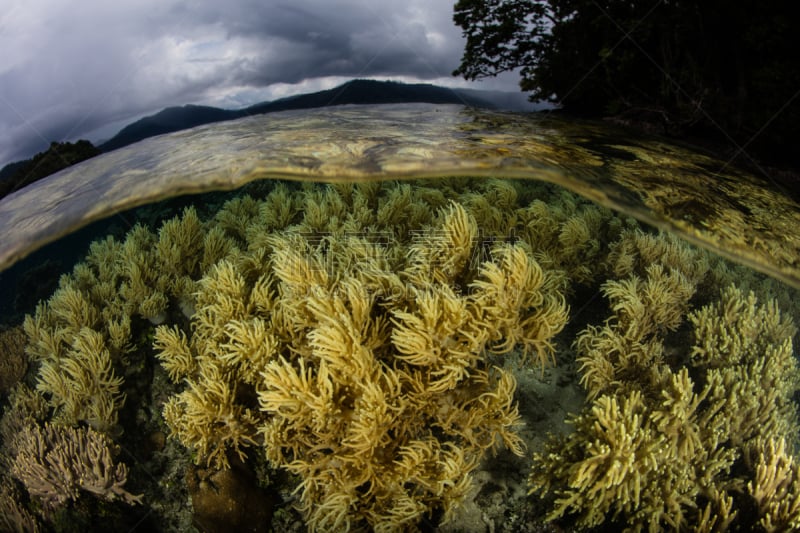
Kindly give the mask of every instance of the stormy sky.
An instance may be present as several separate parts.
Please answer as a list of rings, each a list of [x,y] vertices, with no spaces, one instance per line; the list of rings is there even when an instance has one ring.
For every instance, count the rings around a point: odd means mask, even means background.
[[[453,0],[225,0],[3,0],[0,26],[0,166],[45,149],[51,141],[88,138],[94,142],[104,141],[127,123],[170,105],[191,103],[236,108],[289,95],[329,88],[355,77],[517,91],[516,78],[510,75],[473,85],[449,75],[459,62],[464,44],[460,29],[452,21]]]

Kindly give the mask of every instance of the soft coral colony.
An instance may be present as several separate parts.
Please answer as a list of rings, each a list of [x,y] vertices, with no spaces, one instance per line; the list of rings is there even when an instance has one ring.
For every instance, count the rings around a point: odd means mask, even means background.
[[[421,184],[275,185],[264,197],[239,196],[204,223],[192,208],[163,224],[157,234],[138,225],[121,241],[110,238],[93,243],[86,260],[61,279],[58,291],[24,322],[29,357],[39,364],[36,393],[48,400],[47,411],[29,424],[89,425],[93,434],[119,435],[118,413],[125,401],[123,370],[138,353],[131,333],[144,318],[157,325],[152,348],[175,388],[162,410],[170,435],[189,449],[197,462],[218,470],[260,454],[296,476],[299,506],[311,530],[413,530],[422,519],[449,520],[470,487],[471,475],[486,454],[502,445],[521,456],[525,447],[517,432],[521,422],[514,396],[516,381],[503,356],[515,351],[542,367],[554,361],[554,339],[569,319],[566,301],[578,285],[591,286],[604,275],[616,278],[602,286],[615,312],[603,328],[589,325],[576,340],[581,375],[592,405],[575,420],[575,431],[534,456],[532,490],[557,494],[550,517],[589,526],[608,520],[627,520],[637,528],[670,526],[682,530],[690,520],[720,531],[737,520],[735,505],[754,507],[764,529],[790,527],[800,516],[800,492],[792,456],[796,371],[790,343],[795,330],[771,302],[764,306],[732,287],[719,300],[689,315],[697,340],[686,360],[664,354],[664,335],[680,328],[696,290],[726,277],[676,241],[632,230],[633,223],[563,192],[549,193],[548,203],[536,198],[544,186],[493,180],[452,180]],[[123,490],[125,469],[112,470],[110,456],[108,470],[118,472],[107,496],[140,501]],[[734,412],[719,408],[726,401],[742,407]],[[762,332],[752,324],[772,324]]]
[[[691,295],[698,289],[710,290],[709,278],[730,276],[722,264],[713,272],[707,258],[666,237],[657,238],[637,232],[623,235],[608,256],[612,277],[601,286],[611,305],[611,315],[602,327],[589,325],[576,338],[579,372],[591,403],[572,420],[575,432],[551,439],[544,451],[535,453],[530,480],[531,492],[551,497],[550,519],[569,518],[581,529],[606,523],[633,530],[720,531],[735,529],[762,531],[788,531],[800,528],[800,483],[796,463],[789,450],[795,446],[798,434],[797,407],[792,399],[800,385],[798,369],[791,342],[796,332],[792,320],[781,313],[774,299],[761,305],[753,292],[746,293],[731,284],[700,309],[690,310]],[[685,348],[667,347],[668,332],[676,330]]]
[[[559,289],[564,278],[542,269],[523,243],[494,242],[485,257],[475,256],[479,224],[461,204],[440,202],[437,210],[422,210],[416,200],[416,233],[402,234],[385,222],[414,200],[407,185],[388,191],[393,204],[368,196],[379,188],[329,189],[326,194],[308,193],[314,203],[302,206],[308,220],[275,233],[263,230],[274,223],[261,215],[242,228],[242,214],[217,216],[227,234],[236,233],[244,238],[199,281],[190,328],[161,325],[156,332],[157,354],[174,380],[185,383],[184,389],[168,401],[163,414],[174,436],[214,467],[227,467],[230,451],[244,456],[247,449],[262,445],[271,464],[283,466],[298,476],[301,507],[311,528],[323,531],[369,526],[380,531],[412,528],[425,514],[442,511],[445,521],[469,488],[469,475],[487,451],[503,443],[519,455],[525,449],[514,430],[520,419],[513,399],[515,378],[484,354],[505,354],[517,346],[546,361],[552,354],[550,339],[566,324],[567,308]],[[260,212],[272,202],[289,205],[296,201],[283,189],[260,205],[246,198],[228,206],[229,210]],[[236,401],[244,389],[255,391],[257,405]]]

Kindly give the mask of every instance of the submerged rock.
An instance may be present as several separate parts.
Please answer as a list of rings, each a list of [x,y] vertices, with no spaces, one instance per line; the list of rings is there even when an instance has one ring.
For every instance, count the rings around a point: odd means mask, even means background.
[[[197,528],[204,533],[229,533],[233,531],[258,533],[270,531],[273,509],[277,499],[276,495],[258,486],[254,475],[240,465],[234,464],[232,468],[217,470],[192,467],[187,471],[186,480],[194,510],[193,520]]]

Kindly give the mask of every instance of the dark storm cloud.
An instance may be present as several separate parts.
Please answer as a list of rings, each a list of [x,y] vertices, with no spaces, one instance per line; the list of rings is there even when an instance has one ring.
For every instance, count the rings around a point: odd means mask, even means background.
[[[172,104],[195,103],[233,107],[300,91],[317,90],[351,77],[378,77],[445,82],[459,60],[463,45],[458,29],[452,24],[452,2],[445,0],[412,0],[404,2],[381,0],[275,2],[260,0],[220,1],[136,0],[64,2],[60,0],[7,0],[11,5],[0,14],[0,135],[0,165],[46,148],[50,141],[76,139],[110,123],[120,124]]]
[[[458,32],[451,22],[451,8],[448,2],[432,2],[436,7],[418,3],[344,2],[308,2],[289,4],[284,3],[240,2],[229,11],[201,14],[201,21],[214,21],[224,27],[228,38],[251,39],[264,45],[264,53],[242,63],[232,74],[237,82],[262,86],[274,83],[296,83],[312,77],[335,76],[407,75],[427,79],[447,76],[457,63],[462,45]],[[179,18],[187,16],[185,10],[180,9],[170,14]]]

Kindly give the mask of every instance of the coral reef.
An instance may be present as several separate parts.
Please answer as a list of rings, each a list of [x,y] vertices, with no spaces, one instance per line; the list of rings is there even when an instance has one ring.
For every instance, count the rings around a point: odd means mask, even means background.
[[[301,234],[272,235],[269,256],[261,248],[219,262],[199,284],[190,334],[166,325],[158,327],[154,346],[171,378],[187,382],[186,389],[168,401],[163,414],[174,436],[196,451],[198,459],[218,468],[228,466],[228,450],[243,457],[246,449],[262,444],[271,463],[300,476],[300,504],[310,528],[319,531],[369,527],[378,530],[405,530],[440,512],[446,521],[469,486],[470,475],[485,451],[495,449],[501,442],[520,455],[523,447],[513,430],[519,419],[513,400],[515,381],[509,372],[491,365],[486,353],[504,354],[518,346],[544,365],[553,356],[550,340],[566,323],[566,305],[559,291],[563,277],[543,270],[523,245],[498,243],[489,252],[491,259],[472,267],[477,226],[461,204],[450,204],[404,255],[359,237],[314,241]],[[404,257],[406,268],[391,269],[387,257]],[[247,388],[256,390],[257,404],[248,403]]]
[[[604,275],[606,258],[614,251],[614,244],[639,225],[632,219],[622,216],[609,216],[608,211],[564,190],[557,190],[546,200],[534,199],[524,209],[516,211],[521,227],[518,231],[518,236],[530,244],[537,254],[546,258],[546,262],[563,271],[571,282],[580,285],[591,285]]]
[[[93,243],[85,261],[76,266],[71,275],[62,276],[58,288],[48,301],[39,304],[34,315],[26,317],[23,326],[28,339],[26,350],[30,359],[39,363],[37,389],[48,397],[57,420],[68,425],[85,422],[95,429],[110,434],[118,432],[118,413],[125,401],[121,372],[132,349],[131,322],[139,317],[158,323],[164,320],[170,302],[191,313],[194,278],[200,277],[202,261],[214,262],[214,233],[205,236],[194,209],[187,209],[183,216],[166,222],[157,236],[142,226],[136,225],[121,243],[110,237]],[[204,248],[205,238],[209,241],[208,249]]]
[[[18,438],[23,428],[34,426],[46,419],[48,413],[46,401],[42,396],[20,382],[10,390],[0,424],[0,481],[0,531],[31,532],[41,531],[40,523],[36,516],[26,508],[21,490],[17,486],[10,473],[16,457]]]
[[[581,529],[605,523],[627,524],[629,529],[721,531],[731,527],[755,527],[755,521],[768,530],[783,530],[800,520],[800,509],[794,503],[797,476],[791,456],[787,455],[783,439],[795,440],[798,431],[797,412],[791,396],[800,388],[798,367],[791,348],[795,329],[790,318],[782,316],[773,300],[761,305],[753,293],[745,295],[733,285],[724,290],[717,300],[688,315],[694,341],[682,355],[665,358],[662,353],[665,333],[678,327],[682,315],[687,310],[694,285],[681,275],[682,284],[665,283],[664,265],[653,263],[643,284],[634,274],[626,280],[605,282],[604,291],[610,300],[613,315],[604,328],[589,326],[576,340],[583,382],[592,400],[590,407],[573,419],[574,433],[551,440],[544,451],[536,454],[530,480],[532,493],[556,495],[549,520],[569,517]],[[748,494],[759,509],[755,520],[749,512]]]
[[[45,509],[50,512],[78,498],[80,491],[88,492],[99,498],[111,501],[118,499],[131,503],[140,503],[141,497],[130,494],[124,488],[127,476],[127,466],[114,461],[113,446],[109,438],[90,428],[78,428],[56,425],[46,422],[49,416],[47,401],[37,392],[20,383],[12,392],[9,404],[0,422],[0,435],[3,444],[0,460],[8,473],[21,482],[27,493],[41,502]],[[14,490],[5,479],[4,485]]]
[[[6,395],[23,377],[27,369],[27,362],[24,349],[26,338],[21,326],[0,331],[0,395]]]
[[[76,428],[52,424],[47,421],[50,415],[47,403],[42,395],[20,383],[13,389],[0,424],[0,462],[3,468],[0,474],[0,529],[14,531],[40,531],[42,520],[52,525],[56,515],[84,493],[108,502],[119,501],[129,504],[140,504],[142,496],[136,496],[125,490],[128,471],[125,465],[116,461],[116,448],[108,437],[90,428]]]
[[[758,524],[763,530],[770,532],[796,530],[800,527],[800,475],[794,457],[787,452],[785,439],[758,439],[752,446],[748,457],[752,458],[749,466],[755,473],[755,478],[747,483],[747,493],[755,500],[760,517]]]
[[[291,514],[271,500],[277,487],[266,487],[265,472],[281,471],[309,530],[407,531],[447,524],[469,492],[473,476],[490,454],[525,455],[514,364],[541,370],[570,355],[557,335],[567,326],[569,303],[599,288],[611,307],[607,322],[572,326],[579,378],[590,403],[571,420],[573,432],[553,439],[532,457],[531,490],[553,505],[548,518],[579,527],[627,525],[630,529],[719,531],[736,527],[783,531],[798,526],[797,465],[792,455],[798,424],[793,398],[798,386],[789,298],[774,302],[770,293],[717,288],[736,272],[666,234],[637,230],[633,222],[550,186],[510,181],[460,178],[413,183],[316,184],[282,183],[250,189],[266,193],[204,205],[204,220],[192,206],[155,229],[136,224],[122,240],[109,237],[92,243],[84,261],[59,280],[58,289],[25,320],[26,352],[35,372],[35,391],[21,385],[14,389],[0,427],[3,466],[17,478],[0,477],[0,505],[16,525],[37,517],[36,508],[62,506],[84,493],[129,505],[140,500],[124,489],[129,469],[115,458],[113,441],[127,438],[142,419],[151,421],[150,431],[170,434],[161,461],[173,460],[168,482],[187,481],[194,506],[194,522],[218,529],[222,511],[233,521],[243,512],[224,493],[246,484],[254,501],[267,493],[278,514]],[[144,399],[134,382],[148,381],[144,406],[128,405]]]
[[[141,496],[136,496],[123,489],[127,479],[127,469],[124,464],[114,462],[109,442],[106,437],[90,428],[71,428],[46,424],[44,427],[26,426],[17,437],[14,446],[16,454],[11,467],[11,475],[22,482],[29,494],[39,499],[46,508],[53,509],[63,505],[68,501],[77,499],[81,490],[110,501],[120,499],[130,503],[140,503]]]
[[[47,402],[42,396],[22,383],[18,383],[10,392],[4,406],[3,415],[0,419],[0,476],[0,531],[28,532],[41,531],[40,523],[35,514],[27,508],[23,494],[27,494],[11,476],[11,471],[17,456],[19,437],[23,429],[42,423],[48,416]]]
[[[252,450],[264,448],[271,462],[301,476],[301,502],[311,526],[323,529],[332,524],[393,524],[409,528],[424,515],[439,521],[454,508],[481,456],[502,442],[519,454],[523,448],[514,431],[518,418],[513,402],[514,378],[502,367],[502,355],[518,348],[539,365],[553,362],[552,338],[567,322],[565,297],[572,289],[563,271],[575,272],[584,284],[600,273],[598,260],[629,222],[564,192],[557,198],[563,209],[537,200],[551,193],[549,186],[494,180],[453,179],[418,184],[374,183],[329,185],[275,184],[262,199],[242,195],[229,201],[205,223],[191,206],[155,231],[136,224],[121,241],[110,237],[92,243],[85,260],[60,279],[57,291],[24,321],[28,356],[37,367],[36,392],[48,400],[49,418],[67,428],[84,424],[115,439],[122,435],[119,413],[125,405],[130,366],[145,354],[140,343],[150,324],[163,324],[153,334],[155,353],[178,390],[164,403],[163,416],[171,435],[192,450],[194,459],[216,469],[228,467],[232,453],[252,461]],[[339,478],[319,481],[323,465],[341,465]],[[391,495],[403,493],[399,507],[391,508]],[[356,483],[340,474],[360,469]],[[417,475],[420,479],[406,486],[396,480]],[[301,410],[297,390],[308,396]]]
[[[32,361],[40,363],[36,388],[48,397],[57,419],[69,425],[84,421],[102,431],[112,431],[117,422],[117,412],[124,400],[124,394],[120,393],[121,379],[115,374],[112,359],[111,335],[97,330],[114,330],[120,323],[113,322],[104,327],[98,306],[85,297],[85,293],[65,283],[46,303],[40,303],[35,316],[27,316],[23,325],[29,341],[25,349]],[[119,341],[126,340],[127,335],[123,334]]]
[[[691,248],[666,234],[649,234],[636,230],[623,232],[619,239],[612,244],[606,263],[609,278],[601,287],[601,291],[608,300],[613,314],[603,327],[590,325],[577,336],[575,343],[581,375],[580,382],[586,389],[590,400],[604,393],[610,394],[627,392],[631,381],[635,389],[643,376],[664,365],[664,335],[680,327],[689,311],[691,299],[709,271],[709,262],[704,252]]]
[[[48,418],[49,412],[45,398],[41,395],[24,384],[20,383],[11,390],[0,423],[0,439],[4,445],[0,450],[0,462],[6,471],[10,470],[12,460],[16,455],[16,439],[25,427],[42,424]]]
[[[37,533],[42,530],[41,526],[34,516],[21,504],[20,494],[13,486],[4,481],[0,486],[0,531],[16,532],[21,533]]]

